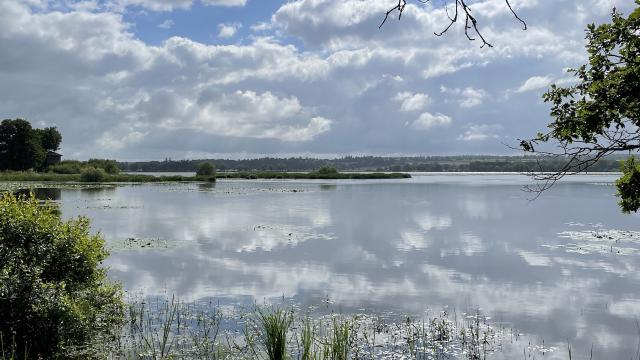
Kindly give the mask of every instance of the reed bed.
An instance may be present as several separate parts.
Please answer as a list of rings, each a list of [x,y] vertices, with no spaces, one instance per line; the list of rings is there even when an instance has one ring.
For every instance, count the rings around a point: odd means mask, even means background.
[[[131,303],[121,337],[114,341],[94,345],[93,353],[101,353],[110,359],[200,359],[313,360],[384,359],[470,359],[474,360],[487,359],[494,353],[501,350],[503,343],[513,337],[513,331],[494,327],[480,312],[459,315],[445,311],[422,318],[401,318],[396,315],[369,315],[365,314],[347,315],[332,313],[319,314],[284,305],[280,306],[222,307],[210,302],[189,303],[179,302],[174,299],[149,299]]]

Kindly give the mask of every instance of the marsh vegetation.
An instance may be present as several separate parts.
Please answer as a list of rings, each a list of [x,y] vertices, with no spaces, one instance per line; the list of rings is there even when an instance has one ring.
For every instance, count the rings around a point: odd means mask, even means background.
[[[317,309],[301,309],[290,304],[254,305],[247,308],[223,308],[210,301],[187,303],[165,298],[152,298],[130,302],[120,338],[112,342],[96,343],[96,351],[106,354],[111,358],[142,359],[250,359],[273,360],[296,359],[310,360],[323,359],[339,360],[360,359],[484,359],[501,350],[504,344],[517,344],[519,335],[514,329],[496,328],[478,311],[468,314],[442,311],[420,318],[403,317],[396,314],[373,315],[364,313],[347,315],[331,312],[319,313]],[[529,352],[536,353],[550,350],[541,348]]]

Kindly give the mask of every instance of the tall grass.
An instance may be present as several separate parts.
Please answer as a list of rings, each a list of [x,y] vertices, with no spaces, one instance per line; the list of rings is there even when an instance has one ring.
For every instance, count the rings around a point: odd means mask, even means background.
[[[334,317],[329,346],[330,350],[330,360],[348,360],[351,350],[352,345],[351,342],[351,337],[352,327],[351,322],[347,319],[341,320]]]
[[[19,360],[18,352],[18,348],[17,344],[15,340],[15,336],[12,336],[10,342],[7,344],[5,344],[5,338],[2,332],[0,332],[0,360]],[[26,348],[22,352],[24,359],[28,359],[29,353],[28,349]]]
[[[298,313],[289,308],[265,307],[256,306],[246,310],[234,310],[225,314],[213,303],[184,303],[171,299],[150,299],[131,303],[121,337],[112,343],[95,344],[108,359],[155,360],[165,359],[260,360],[323,360],[450,359],[484,360],[503,350],[504,342],[508,342],[509,332],[502,328],[496,329],[478,312],[464,315],[460,318],[445,311],[433,316],[420,319],[405,318],[397,322],[386,316],[359,315],[352,317],[333,314],[311,316]],[[543,353],[528,345],[524,350],[527,358],[543,357]],[[1,360],[17,360],[4,342]],[[569,346],[569,359],[575,355]],[[77,358],[83,358],[79,352]]]
[[[315,349],[314,350],[315,333],[316,331],[315,326],[309,317],[306,317],[303,321],[301,330],[300,335],[300,343],[301,345],[299,351],[301,354],[300,360],[316,360]]]
[[[282,309],[278,309],[271,311],[257,308],[259,322],[262,330],[260,338],[262,345],[266,350],[269,360],[285,360],[288,358],[287,349],[287,334],[293,320],[293,315],[290,311]]]

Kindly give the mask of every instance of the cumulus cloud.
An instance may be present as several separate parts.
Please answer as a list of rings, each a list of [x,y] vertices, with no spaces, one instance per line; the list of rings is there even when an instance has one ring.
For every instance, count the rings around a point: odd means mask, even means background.
[[[235,36],[236,32],[243,26],[240,23],[236,22],[235,23],[231,23],[221,24],[218,25],[218,31],[219,29],[218,36],[220,38],[229,38]]]
[[[419,118],[415,120],[412,124],[412,128],[419,130],[428,130],[435,127],[445,127],[450,125],[452,121],[451,117],[440,113],[433,114],[426,112],[421,114]]]
[[[163,28],[171,26],[169,14],[155,15],[151,12],[183,9],[187,17],[195,4],[218,7],[234,30],[216,29],[224,36],[238,36],[236,20],[225,6],[245,6],[246,0],[123,0],[77,2],[0,0],[0,109],[2,118],[25,117],[38,124],[59,126],[64,136],[63,149],[66,157],[101,156],[135,158],[179,157],[206,153],[403,153],[492,152],[505,151],[491,131],[515,138],[530,135],[545,127],[548,109],[521,96],[506,102],[490,102],[490,94],[531,90],[548,80],[563,81],[558,74],[585,61],[583,30],[586,23],[606,21],[610,10],[597,0],[580,2],[559,2],[521,1],[513,5],[524,10],[531,29],[523,32],[500,0],[479,0],[472,4],[486,37],[495,45],[492,49],[478,49],[477,42],[468,42],[461,26],[454,26],[444,37],[428,36],[447,23],[443,6],[409,4],[401,21],[390,21],[379,31],[377,27],[388,5],[384,2],[353,0],[306,0],[284,1],[273,14],[258,14],[268,22],[252,24],[240,20],[256,33],[229,45],[212,45],[183,36],[147,40],[137,23],[148,16]],[[473,122],[465,128],[451,126],[453,117]],[[624,13],[633,6],[624,1],[612,1]],[[522,80],[537,74],[556,74],[546,79]],[[201,38],[210,38],[212,28],[202,29]],[[142,7],[144,16],[131,16]]]
[[[178,9],[189,9],[197,0],[111,0],[111,6],[116,6],[119,8],[124,8],[132,6],[137,6],[154,11],[170,11]],[[248,0],[199,0],[203,5],[228,7],[245,6],[247,1]]]
[[[159,126],[169,129],[182,129],[186,128],[209,134],[239,137],[262,138],[272,138],[287,141],[307,141],[312,139],[316,136],[330,130],[332,121],[319,116],[311,117],[295,96],[287,98],[276,96],[270,92],[258,93],[251,91],[239,91],[229,94],[210,93],[205,90],[196,101],[180,97],[171,99],[172,108],[164,110]],[[167,97],[178,96],[172,93],[160,95],[159,101],[167,101]],[[144,104],[151,106],[155,104]]]
[[[423,110],[430,100],[429,96],[425,94],[421,93],[401,92],[396,95],[394,99],[395,100],[401,103],[400,111],[410,112]]]
[[[526,80],[515,92],[517,93],[521,93],[530,91],[537,90],[549,87],[553,81],[553,78],[550,76],[533,76]]]
[[[472,87],[468,87],[463,89],[457,88],[448,88],[444,86],[441,86],[441,92],[448,95],[453,95],[458,98],[457,102],[461,108],[469,108],[481,105],[484,99],[487,95],[486,91],[482,89],[477,89]]]
[[[157,27],[163,29],[171,29],[173,26],[175,21],[168,19],[159,24],[158,25]]]
[[[502,125],[496,124],[473,124],[469,125],[466,131],[458,137],[458,140],[467,141],[484,141],[490,139],[496,139],[500,138],[499,131],[500,133],[503,129]]]

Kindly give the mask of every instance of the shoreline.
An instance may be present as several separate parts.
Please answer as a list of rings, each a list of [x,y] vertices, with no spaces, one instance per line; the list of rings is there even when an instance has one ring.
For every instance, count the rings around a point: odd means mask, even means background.
[[[168,175],[134,174],[127,173],[115,174],[106,174],[103,180],[94,182],[86,181],[82,181],[80,174],[63,174],[28,172],[0,172],[0,182],[56,182],[79,183],[136,183],[169,182],[212,182],[218,179],[254,179],[258,180],[281,179],[320,179],[329,180],[352,179],[407,179],[412,177],[407,173],[332,173],[328,174],[324,173],[310,172],[306,173],[300,172],[251,172],[222,173],[215,176],[202,176]]]

